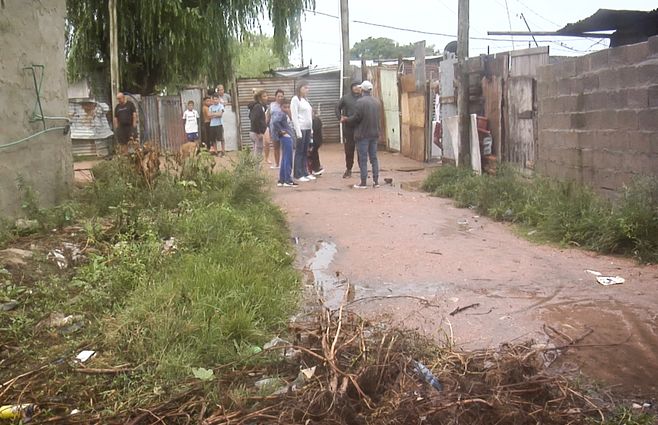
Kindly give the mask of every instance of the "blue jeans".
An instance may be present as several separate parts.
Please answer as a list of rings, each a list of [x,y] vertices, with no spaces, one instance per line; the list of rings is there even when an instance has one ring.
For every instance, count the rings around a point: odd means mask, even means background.
[[[281,149],[280,169],[279,174],[279,183],[292,183],[292,178],[291,174],[292,170],[293,153],[292,144],[292,140],[291,136],[282,136],[279,138]]]
[[[302,138],[297,139],[294,157],[294,174],[295,180],[308,175],[308,168],[307,164],[308,148],[311,137],[311,129],[307,130],[302,130]]]
[[[374,138],[372,139],[366,139],[357,141],[358,162],[360,170],[361,185],[366,185],[368,170],[367,166],[368,158],[369,156],[372,168],[373,180],[375,184],[378,184],[379,170],[377,155],[377,147],[378,139]]]

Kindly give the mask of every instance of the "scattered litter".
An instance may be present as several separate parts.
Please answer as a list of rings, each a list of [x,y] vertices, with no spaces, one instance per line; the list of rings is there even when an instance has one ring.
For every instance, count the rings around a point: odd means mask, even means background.
[[[167,254],[175,252],[177,248],[176,242],[174,237],[170,237],[164,241],[162,250],[162,254]]]
[[[264,378],[257,381],[256,381],[254,385],[260,390],[264,390],[271,389],[278,387],[285,382],[282,379],[277,377],[272,377],[274,378]]]
[[[621,277],[617,276],[600,276],[596,278],[597,282],[601,284],[601,285],[608,286],[612,285],[623,284],[625,281],[625,279]]]
[[[86,362],[92,357],[96,354],[96,352],[92,350],[83,350],[76,356],[75,360],[81,363],[85,363]]]
[[[70,412],[70,416],[73,416],[78,414],[82,412],[78,409],[74,409]]]
[[[2,304],[0,304],[0,311],[6,312],[14,309],[19,305],[18,301],[14,300],[9,300],[9,301]]]
[[[442,253],[441,252],[437,250],[432,250],[434,251],[426,251],[426,253],[431,254],[438,255],[442,255]]]
[[[294,236],[296,237],[291,237],[291,242],[296,245],[300,244],[299,243],[299,237],[298,237]]]
[[[264,350],[273,349],[279,347],[283,347],[288,346],[291,344],[289,342],[281,338],[277,337],[275,337],[270,341],[263,346]]]
[[[474,303],[463,307],[458,307],[451,312],[450,315],[453,316],[459,313],[468,309],[473,308],[480,306],[480,304],[478,303]]]
[[[49,317],[40,322],[37,326],[38,327],[58,328],[61,334],[67,334],[75,332],[83,327],[84,327],[84,316],[80,315],[69,315],[67,316],[61,313],[52,313]]]
[[[301,369],[297,376],[295,380],[291,383],[290,388],[292,391],[296,391],[302,388],[314,375],[316,370],[316,366],[310,367],[312,368]]]
[[[214,377],[214,371],[211,369],[207,369],[200,367],[198,368],[193,368],[192,371],[194,377],[203,381],[209,381],[213,379]]]
[[[81,251],[79,247],[75,244],[67,242],[64,242],[61,248],[54,249],[49,252],[46,259],[54,261],[57,265],[59,269],[64,269],[68,268],[70,263],[77,263],[84,259],[84,256]]]
[[[584,271],[586,272],[593,275],[598,276],[602,276],[602,273],[601,273],[597,271],[587,269],[587,270]]]
[[[0,406],[0,419],[21,419],[25,422],[29,422],[34,415],[37,411],[37,406],[33,404],[17,404],[15,405],[6,405]]]
[[[36,232],[40,226],[38,220],[33,220],[20,218],[15,221],[15,228],[19,233],[23,234]]]
[[[649,409],[652,407],[652,403],[646,402],[642,403],[642,404],[633,402],[635,403],[632,403],[632,408],[635,409]]]
[[[457,223],[461,231],[462,230],[467,230],[469,227],[469,221],[466,219],[459,219]]]
[[[531,236],[537,233],[537,230],[533,230],[531,231],[530,231],[526,234],[529,236]]]
[[[441,383],[438,380],[427,367],[418,361],[412,360],[412,363],[416,372],[429,384],[438,391],[442,391],[443,387]]]
[[[511,218],[513,216],[513,212],[512,209],[508,209],[504,212],[503,217],[506,218]]]
[[[68,261],[66,257],[63,252],[59,249],[55,249],[51,251],[47,254],[47,259],[50,260],[54,261],[57,265],[59,269],[66,269],[68,266]]]

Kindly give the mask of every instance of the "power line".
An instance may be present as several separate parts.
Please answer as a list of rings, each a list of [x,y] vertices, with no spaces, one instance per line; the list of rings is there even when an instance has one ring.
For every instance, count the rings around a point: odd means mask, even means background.
[[[533,14],[537,16],[547,22],[560,28],[560,24],[556,23],[536,12],[520,0],[516,0],[517,2],[523,6],[529,11]]]

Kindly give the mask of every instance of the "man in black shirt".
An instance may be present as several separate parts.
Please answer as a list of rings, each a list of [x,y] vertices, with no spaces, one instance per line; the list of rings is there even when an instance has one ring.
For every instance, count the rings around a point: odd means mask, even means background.
[[[136,133],[137,119],[137,114],[136,109],[133,103],[127,101],[125,95],[121,92],[117,94],[117,99],[118,103],[115,108],[113,121],[116,138],[119,145],[119,153],[125,156],[128,152],[128,144],[130,137]]]
[[[340,120],[342,116],[352,117],[355,112],[356,101],[361,97],[361,89],[358,83],[352,83],[350,89],[350,93],[345,94],[340,100],[336,107],[336,117]],[[343,178],[350,178],[354,161],[355,146],[354,131],[354,125],[346,121],[343,125],[344,149],[345,153],[346,169]]]

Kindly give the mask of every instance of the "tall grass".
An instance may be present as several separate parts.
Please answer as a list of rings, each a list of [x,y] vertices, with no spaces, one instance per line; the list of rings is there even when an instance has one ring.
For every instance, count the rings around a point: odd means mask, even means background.
[[[93,171],[97,181],[81,195],[87,216],[104,215],[111,218],[115,224],[114,244],[100,273],[91,273],[89,264],[79,272],[78,279],[96,288],[103,287],[98,297],[109,296],[118,298],[110,318],[106,320],[108,347],[117,357],[145,367],[154,377],[167,380],[189,376],[192,367],[208,367],[240,358],[244,347],[262,344],[282,327],[297,303],[298,276],[293,267],[288,231],[281,211],[272,204],[265,189],[265,179],[254,160],[247,155],[241,155],[232,171],[212,171],[213,163],[203,157],[188,163],[182,173],[161,175],[152,190],[147,190],[126,164],[117,161],[102,163]],[[166,238],[174,238],[176,251],[163,255],[161,248]]]
[[[479,213],[501,220],[522,224],[536,229],[541,238],[560,243],[578,245],[598,252],[620,254],[632,256],[643,262],[658,262],[658,179],[649,177],[638,178],[625,188],[620,199],[614,203],[601,197],[587,187],[570,182],[562,182],[542,177],[526,178],[509,166],[501,167],[496,176],[485,175],[477,176],[465,169],[446,166],[438,169],[427,178],[422,186],[423,190],[430,192],[437,196],[454,198],[459,207],[475,207]]]

